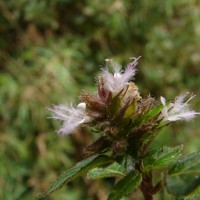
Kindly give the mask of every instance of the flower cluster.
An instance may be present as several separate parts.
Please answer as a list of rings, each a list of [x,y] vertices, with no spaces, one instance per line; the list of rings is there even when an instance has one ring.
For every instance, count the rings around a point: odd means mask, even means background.
[[[190,97],[185,103],[184,101],[188,93],[175,98],[174,102],[167,102],[165,98],[161,96],[161,101],[160,106],[152,96],[141,97],[136,84],[132,81],[135,75],[138,62],[138,57],[128,64],[124,71],[122,70],[120,65],[109,59],[106,59],[106,65],[98,79],[98,90],[96,94],[91,94],[86,92],[82,94],[80,98],[81,102],[76,107],[65,105],[59,105],[49,109],[52,113],[52,118],[60,120],[63,122],[62,126],[58,131],[59,134],[71,134],[77,127],[86,125],[94,128],[101,134],[98,140],[89,146],[85,148],[85,152],[88,156],[103,151],[110,151],[117,155],[127,152],[144,155],[148,148],[160,129],[162,127],[173,121],[182,120],[189,120],[200,114],[189,108],[189,102],[194,96]],[[109,71],[110,67],[113,71]]]

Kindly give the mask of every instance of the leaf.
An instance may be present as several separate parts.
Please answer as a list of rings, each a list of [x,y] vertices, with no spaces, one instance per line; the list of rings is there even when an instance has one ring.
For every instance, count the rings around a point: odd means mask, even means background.
[[[146,113],[142,116],[134,119],[133,124],[132,122],[131,128],[135,127],[139,127],[139,125],[144,124],[149,120],[155,116],[160,113],[160,112],[163,108],[163,105],[162,104],[154,108],[150,111],[147,113]]]
[[[155,116],[160,113],[160,112],[163,108],[163,105],[161,104],[149,112],[145,115],[143,120],[142,123],[148,122],[147,121]]]
[[[109,157],[105,155],[96,155],[98,156],[93,156],[82,161],[78,163],[67,171],[54,182],[52,184],[47,191],[39,195],[39,198],[43,198],[44,197],[50,193],[62,187],[64,184],[69,182],[81,175],[89,170],[93,168],[101,165],[107,163],[112,162],[112,159]]]
[[[172,175],[182,174],[195,173],[200,173],[200,153],[198,152],[194,153],[188,155],[184,157],[179,159],[177,163],[170,169],[169,174]]]
[[[142,178],[141,174],[135,170],[133,171],[119,181],[114,187],[112,191],[108,197],[108,200],[118,200],[122,198],[122,197],[127,195],[131,192],[136,188],[138,187],[141,182]]]
[[[167,167],[170,165],[175,163],[180,156],[182,154],[180,153],[183,147],[182,144],[181,146],[173,147],[163,147],[157,150],[154,150],[149,153],[143,160],[144,170],[150,170],[156,168],[162,168]]]
[[[123,177],[127,174],[125,174],[125,170],[123,166],[115,162],[116,163],[114,163],[109,166],[105,168],[95,168],[89,171],[87,175],[89,177],[87,178],[93,179],[97,179],[109,177],[113,177],[117,176],[119,177]]]
[[[196,189],[191,193],[189,195],[185,196],[184,200],[199,200],[200,198],[200,186],[198,187],[196,188],[198,189]]]
[[[120,91],[112,100],[112,102],[109,107],[109,110],[112,116],[114,116],[118,111],[121,106],[121,100],[120,96],[122,93],[122,91]]]
[[[182,197],[191,193],[199,186],[200,186],[200,176],[199,176],[192,174],[185,174],[181,175],[173,176],[168,176],[166,180],[166,187],[168,192],[178,197]]]
[[[200,184],[200,176],[198,175],[200,172],[200,153],[198,152],[196,152],[183,157],[179,159],[177,163],[170,169],[169,174],[173,176],[167,178],[167,188],[169,192],[177,196],[183,195],[187,195],[193,193]],[[190,199],[196,199],[191,197]]]
[[[134,170],[135,168],[136,161],[134,157],[129,155],[123,155],[125,156],[120,156],[116,158],[117,162],[121,165],[124,166],[126,173],[128,173]]]

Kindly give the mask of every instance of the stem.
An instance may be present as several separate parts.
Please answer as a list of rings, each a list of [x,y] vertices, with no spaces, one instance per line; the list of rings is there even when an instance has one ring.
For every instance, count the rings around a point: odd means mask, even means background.
[[[162,186],[162,185],[161,181],[156,184],[155,187],[153,186],[152,171],[150,171],[146,172],[142,171],[142,161],[140,160],[135,166],[136,169],[141,172],[142,176],[142,182],[139,187],[143,194],[145,200],[153,200],[153,195],[160,191],[160,190]]]
[[[143,194],[145,200],[153,200],[153,193],[154,189],[152,181],[152,174],[150,171],[147,175],[147,173],[143,173],[142,176],[142,182],[140,186],[140,188]]]

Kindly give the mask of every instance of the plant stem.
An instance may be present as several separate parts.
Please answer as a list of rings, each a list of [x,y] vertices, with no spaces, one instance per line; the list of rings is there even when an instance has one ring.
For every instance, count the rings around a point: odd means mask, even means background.
[[[150,172],[148,173],[143,173],[142,176],[142,182],[140,186],[140,188],[143,194],[145,200],[153,200],[154,189],[152,181],[152,173]]]
[[[140,160],[135,166],[135,167],[142,175],[142,183],[140,185],[140,189],[142,192],[145,200],[153,200],[153,195],[157,193],[162,187],[162,183],[161,181],[156,184],[155,187],[153,186],[152,171],[144,172],[142,169],[142,161]]]

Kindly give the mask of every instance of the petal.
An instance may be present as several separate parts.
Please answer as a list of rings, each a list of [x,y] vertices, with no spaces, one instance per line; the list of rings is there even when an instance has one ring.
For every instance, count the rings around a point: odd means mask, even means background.
[[[78,104],[76,108],[81,111],[84,111],[85,112],[86,107],[86,103],[82,102]]]
[[[165,98],[161,96],[160,98],[161,102],[163,105],[164,106],[166,106],[166,99]]]

